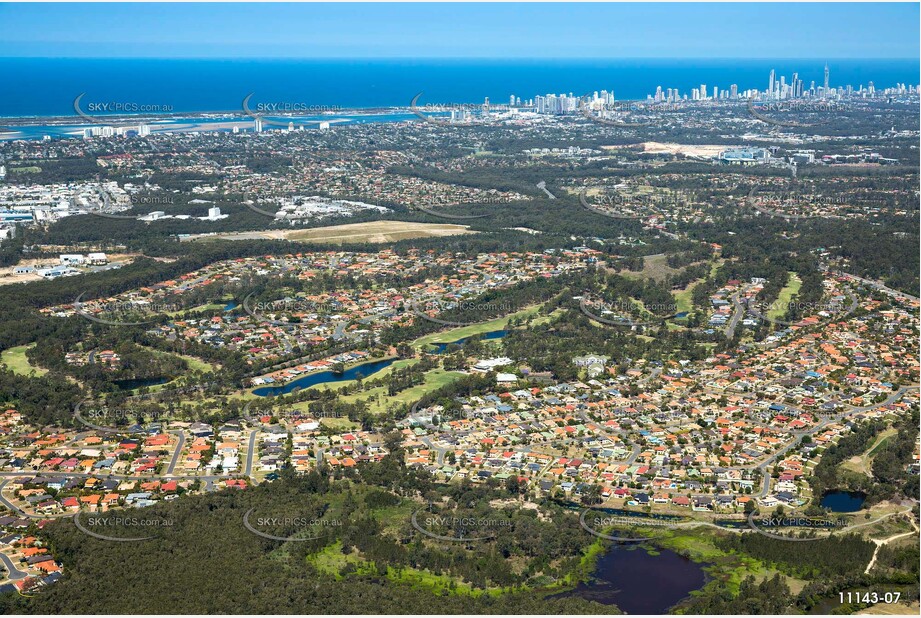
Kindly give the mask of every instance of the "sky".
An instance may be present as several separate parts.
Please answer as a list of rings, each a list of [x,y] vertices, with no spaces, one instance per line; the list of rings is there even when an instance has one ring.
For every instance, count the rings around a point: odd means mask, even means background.
[[[359,4],[207,3],[193,4],[105,3],[32,4],[0,3],[0,57],[64,57],[251,58],[255,57],[340,58],[396,57],[439,58],[919,58],[919,3],[676,3],[617,4],[530,3],[493,4],[408,3],[404,4]]]

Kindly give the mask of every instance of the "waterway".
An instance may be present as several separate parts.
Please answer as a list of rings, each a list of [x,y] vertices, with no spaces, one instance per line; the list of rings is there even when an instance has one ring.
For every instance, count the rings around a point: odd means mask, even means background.
[[[262,397],[269,397],[289,394],[295,390],[312,387],[320,384],[342,382],[356,379],[359,375],[366,377],[378,372],[394,363],[398,359],[392,358],[363,363],[347,369],[341,373],[336,373],[332,371],[323,371],[311,373],[283,385],[277,386],[263,386],[252,391],[254,395]]]
[[[820,505],[825,508],[829,508],[831,511],[839,513],[847,513],[859,511],[862,507],[866,499],[866,495],[859,492],[837,491],[833,491],[823,494]]]
[[[170,379],[163,377],[156,378],[116,380],[112,382],[119,390],[132,390],[144,387],[148,387],[167,383]]]
[[[462,345],[468,340],[475,337],[485,340],[493,340],[502,338],[506,336],[508,331],[506,330],[496,330],[469,337],[462,338],[451,342],[434,342],[429,344],[435,348],[430,352],[437,354],[443,353],[452,345]]]
[[[708,576],[704,570],[705,564],[697,563],[670,550],[656,548],[652,554],[642,546],[616,545],[598,559],[591,581],[581,583],[574,589],[558,596],[575,596],[607,605],[615,605],[627,614],[665,614],[672,607],[706,584]]]

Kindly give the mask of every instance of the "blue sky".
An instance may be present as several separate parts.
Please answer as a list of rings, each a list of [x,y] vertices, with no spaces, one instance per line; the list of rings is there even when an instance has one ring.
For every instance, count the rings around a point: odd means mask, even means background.
[[[66,4],[0,4],[0,56],[61,57],[347,57],[576,58],[919,58],[919,3],[754,3],[542,4],[538,3],[502,4],[98,4]]]

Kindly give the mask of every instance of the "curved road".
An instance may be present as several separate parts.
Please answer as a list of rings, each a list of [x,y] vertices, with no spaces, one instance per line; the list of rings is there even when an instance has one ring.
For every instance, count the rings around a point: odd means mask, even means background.
[[[24,578],[29,574],[18,569],[9,556],[4,553],[0,553],[0,559],[4,564],[7,570],[7,577],[11,580],[18,580]]]

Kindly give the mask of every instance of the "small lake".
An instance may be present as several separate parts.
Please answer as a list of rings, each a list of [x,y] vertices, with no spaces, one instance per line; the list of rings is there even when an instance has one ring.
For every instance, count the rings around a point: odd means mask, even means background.
[[[574,596],[607,605],[615,605],[627,614],[666,614],[669,609],[706,584],[707,580],[704,564],[696,563],[670,550],[657,548],[655,556],[638,546],[617,545],[600,557],[592,574],[592,581],[579,583],[577,588],[557,596]]]
[[[288,394],[295,390],[311,387],[319,384],[341,382],[356,379],[359,374],[363,377],[367,377],[393,364],[398,359],[392,358],[368,362],[354,366],[338,374],[328,370],[308,374],[281,386],[263,386],[251,391],[254,395],[262,397],[269,397]]]
[[[156,378],[136,379],[115,380],[113,383],[119,390],[132,390],[144,387],[148,387],[167,383],[170,379],[163,377]]]
[[[226,304],[223,310],[224,311],[231,311],[239,306],[239,305],[236,300],[232,300]]]
[[[440,354],[445,352],[450,345],[462,345],[468,340],[472,338],[479,338],[485,340],[493,340],[502,338],[506,336],[508,331],[506,330],[496,330],[487,332],[480,335],[476,335],[459,339],[451,342],[434,342],[429,344],[435,348],[430,353]]]
[[[821,499],[820,506],[831,509],[833,512],[846,513],[859,511],[862,507],[866,499],[866,495],[860,492],[832,491],[824,494]]]

